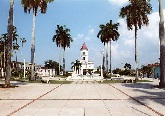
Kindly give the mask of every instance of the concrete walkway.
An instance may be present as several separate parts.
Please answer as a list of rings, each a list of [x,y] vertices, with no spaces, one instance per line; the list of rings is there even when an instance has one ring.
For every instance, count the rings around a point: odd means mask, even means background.
[[[136,83],[131,84],[127,83],[126,84],[122,83],[118,84],[100,84],[93,82],[81,81],[70,84],[56,85],[58,84],[31,84],[19,85],[19,87],[13,88],[0,88],[0,116],[12,115],[13,116],[152,116],[165,115],[165,89],[159,89],[152,86],[154,85],[158,85],[159,81],[154,79],[154,82],[146,83]]]

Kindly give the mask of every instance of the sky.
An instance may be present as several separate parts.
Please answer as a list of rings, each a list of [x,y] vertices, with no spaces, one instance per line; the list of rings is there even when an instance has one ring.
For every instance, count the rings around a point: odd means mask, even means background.
[[[80,59],[80,49],[83,43],[87,45],[89,52],[89,60],[94,62],[96,69],[101,63],[101,53],[104,49],[104,46],[101,42],[99,38],[97,38],[97,34],[100,30],[99,25],[101,24],[105,24],[111,20],[115,23],[117,22],[120,23],[119,29],[120,37],[117,41],[112,42],[112,69],[119,68],[123,68],[125,63],[131,63],[133,70],[135,67],[135,63],[134,34],[134,30],[128,31],[125,19],[120,18],[119,15],[120,9],[128,4],[128,0],[56,0],[52,3],[48,4],[48,8],[46,14],[42,14],[38,11],[36,18],[35,47],[36,45],[35,56],[35,63],[43,66],[45,60],[54,60],[59,62],[59,56],[60,50],[52,40],[52,38],[55,32],[57,25],[65,26],[71,30],[70,33],[74,41],[71,43],[70,48],[66,49],[65,53],[66,65],[66,70],[71,70],[71,62],[73,62],[77,59]],[[138,30],[138,51],[139,69],[142,65],[146,65],[149,63],[159,62],[159,26],[158,0],[151,0],[151,4],[153,8],[152,12],[149,16],[149,26],[147,27],[143,26],[141,30]],[[17,32],[21,38],[25,37],[27,41],[24,45],[22,49],[21,47],[18,52],[18,61],[26,60],[26,62],[30,62],[31,56],[31,46],[32,24],[32,14],[25,13],[21,4],[20,0],[14,0],[14,24],[17,28]],[[9,10],[9,6],[10,0],[0,0],[0,34],[7,33],[7,25]],[[165,15],[165,4],[164,0],[162,0],[164,8],[164,17]],[[15,60],[15,56],[13,56],[12,60]]]

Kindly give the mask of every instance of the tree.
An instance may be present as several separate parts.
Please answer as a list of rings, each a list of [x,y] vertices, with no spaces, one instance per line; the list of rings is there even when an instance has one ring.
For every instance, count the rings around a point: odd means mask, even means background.
[[[20,40],[22,48],[23,48],[23,44],[26,43],[26,39],[24,38],[20,38]]]
[[[10,83],[11,73],[11,58],[12,46],[12,42],[13,34],[12,36],[13,30],[13,14],[14,0],[10,0],[9,16],[8,20],[7,33],[7,35],[8,39],[7,37],[6,48],[6,57],[7,55],[6,60],[6,74],[5,83],[5,87],[10,87]]]
[[[70,47],[70,43],[73,42],[73,38],[72,40],[70,33],[70,29],[66,28],[65,24],[64,26],[57,25],[57,30],[55,30],[55,34],[52,39],[54,43],[55,41],[58,48],[59,47],[64,49],[64,53],[66,48],[66,47]],[[64,54],[63,56],[63,68],[65,74],[65,63]]]
[[[71,69],[72,68],[73,70],[73,67],[76,72],[77,74],[77,71],[79,75],[79,70],[81,69],[81,65],[82,65],[80,61],[79,60],[75,60],[77,61],[71,63],[72,65]]]
[[[20,46],[19,45],[17,41],[19,36],[18,37],[17,30],[17,29],[14,25],[13,27],[13,43],[14,41],[13,46],[13,51],[15,51],[16,59],[16,69],[17,67],[17,52]]]
[[[1,66],[2,67],[1,70],[1,72],[3,67],[3,69],[6,68],[6,60],[7,62],[6,57],[7,59],[6,55],[7,57],[6,49],[5,49],[8,43],[8,33],[4,33],[6,34],[2,34],[1,37],[1,51],[3,51],[2,55],[2,59]],[[16,56],[16,65],[17,63],[17,56],[16,51],[18,51],[20,46],[19,47],[18,41],[19,35],[17,33],[17,29],[14,25],[13,27],[12,34],[12,42],[11,47],[12,45],[10,54],[12,55],[13,50],[14,51]],[[4,72],[6,71],[4,70],[3,70]],[[11,67],[11,64],[10,65]]]
[[[112,59],[111,48],[111,41],[114,40],[112,41],[117,41],[120,35],[118,31],[118,29],[119,23],[114,23],[113,25],[112,20],[109,21],[111,22],[106,24],[107,30],[107,37],[109,38],[110,46],[110,73],[112,73],[112,64],[111,57]]]
[[[119,68],[117,68],[112,71],[114,74],[119,74],[121,71],[121,69]]]
[[[54,69],[56,70],[54,71],[58,72],[55,74],[59,74],[59,63],[55,62],[57,61],[50,60],[48,60],[44,62],[44,66],[48,68],[49,70],[49,68]],[[62,66],[60,64],[60,69],[62,69]]]
[[[24,12],[26,13],[28,12],[29,14],[32,9],[33,13],[33,21],[32,32],[31,47],[31,66],[32,64],[31,71],[31,76],[30,80],[35,80],[34,77],[34,61],[35,45],[35,19],[37,14],[38,8],[40,8],[40,12],[44,14],[45,12],[46,14],[47,8],[47,3],[49,3],[55,0],[21,0],[22,5],[24,8]]]
[[[124,65],[124,69],[125,70],[121,71],[122,75],[130,75],[131,73],[131,64],[127,63]]]
[[[23,50],[21,50],[21,55],[23,59],[24,64],[23,62],[24,65],[23,74],[24,79],[25,78],[25,74],[26,70],[25,67],[26,69],[25,64],[25,59],[22,55],[22,52]],[[23,46],[25,42],[26,44],[26,39],[24,38],[20,38],[20,40],[22,48],[23,49]],[[22,73],[22,70],[21,71]],[[22,77],[22,76],[21,75],[21,77]]]
[[[127,63],[124,65],[124,67],[125,69],[130,70],[131,68],[131,64]]]
[[[140,28],[144,25],[148,26],[149,22],[148,16],[146,15],[151,14],[152,8],[150,2],[150,0],[129,0],[129,4],[126,6],[122,8],[121,9],[120,14],[119,16],[123,18],[126,18],[127,26],[128,30],[133,30],[133,26],[135,30],[135,56],[136,72],[136,79],[138,79],[138,58],[137,41],[137,33],[138,29],[142,29]]]
[[[2,77],[3,69],[3,60],[4,46],[4,42],[1,36],[0,39],[0,77]]]
[[[101,42],[104,43],[104,46],[106,42],[108,46],[108,41],[110,44],[110,71],[112,74],[111,67],[111,63],[112,65],[111,58],[111,41],[114,40],[112,41],[117,41],[120,35],[118,32],[118,29],[119,23],[114,23],[113,25],[112,20],[110,20],[110,22],[105,25],[100,25],[100,30],[97,36],[99,39],[100,37]],[[108,65],[108,62],[105,64]],[[108,71],[108,66],[106,66],[107,68]]]
[[[4,76],[5,76],[6,64],[6,46],[7,40],[8,36],[7,38],[7,33],[3,34],[1,36],[1,75]],[[2,73],[3,73],[3,74],[2,75]]]
[[[147,74],[148,79],[153,72],[153,68],[150,66],[142,66],[142,72],[143,76],[145,74]]]
[[[160,45],[160,81],[159,85],[161,88],[165,88],[165,35],[164,22],[163,9],[163,5],[162,0],[158,0],[159,2],[159,14],[160,18],[159,27],[159,31]]]
[[[105,54],[107,54],[103,56],[103,66],[104,68],[105,57],[106,55],[106,69],[108,72],[108,66],[107,62],[108,64],[107,59],[107,55],[108,57],[107,53],[107,49],[105,44],[108,44],[109,41],[107,37],[106,38],[106,33],[107,29],[106,31],[106,25],[101,24],[99,27],[100,27],[100,31],[98,32],[97,37],[100,38],[101,42],[104,44],[105,50]],[[103,72],[104,72],[104,71],[103,70]]]

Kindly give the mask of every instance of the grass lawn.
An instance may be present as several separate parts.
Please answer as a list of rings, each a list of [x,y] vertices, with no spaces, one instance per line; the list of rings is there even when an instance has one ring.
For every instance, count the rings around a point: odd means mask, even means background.
[[[11,81],[26,82],[29,83],[41,83],[41,80],[28,81],[30,80],[27,78],[11,78]],[[50,84],[69,84],[73,82],[74,81],[69,81],[63,80],[65,81],[55,80],[50,80]],[[4,80],[0,79],[0,81],[3,81],[4,83]],[[45,82],[46,84],[46,81]]]
[[[50,80],[50,83],[53,84],[69,84],[73,82],[74,81],[60,81],[54,80]]]
[[[152,82],[154,81],[146,80],[137,80],[137,82]]]
[[[11,81],[27,82],[28,83],[41,83],[41,80],[29,81],[28,78],[11,78]],[[59,80],[50,80],[50,84],[70,84],[74,81]],[[125,81],[123,80],[103,80],[103,82],[97,82],[101,84],[104,83],[102,84],[111,83],[122,83]],[[140,83],[139,82],[141,83],[142,82],[152,82],[154,81],[146,80],[138,80],[136,82]],[[5,81],[1,79],[0,79],[0,81]]]
[[[101,83],[122,83],[124,81],[122,80],[103,80],[103,82],[98,82]]]
[[[50,80],[48,84],[50,83],[51,84],[69,84],[73,82],[71,81],[62,81],[54,80]],[[29,83],[41,83],[41,80],[36,80],[34,81],[29,81]],[[47,81],[43,82],[46,83],[46,82]]]

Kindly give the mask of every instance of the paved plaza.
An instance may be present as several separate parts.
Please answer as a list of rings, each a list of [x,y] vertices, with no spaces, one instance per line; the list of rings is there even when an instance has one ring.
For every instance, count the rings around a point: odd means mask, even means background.
[[[28,83],[18,84],[18,87],[14,88],[0,88],[0,116],[43,116],[152,116],[165,115],[165,89],[160,89],[152,86],[159,84],[159,80],[154,80],[154,82],[140,83],[128,83],[106,84],[100,84],[96,82],[92,81],[75,81],[71,84],[46,84],[40,83],[36,84],[32,83]]]

